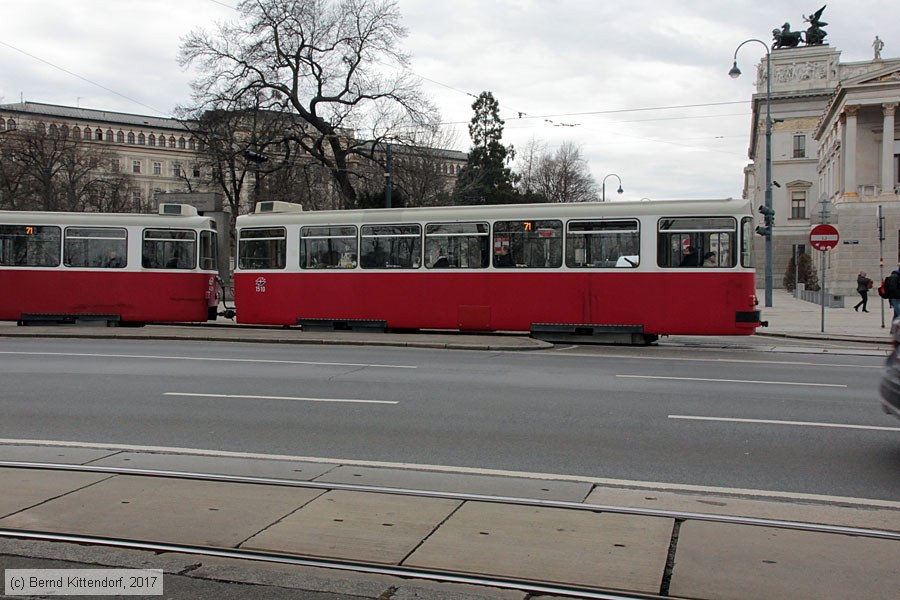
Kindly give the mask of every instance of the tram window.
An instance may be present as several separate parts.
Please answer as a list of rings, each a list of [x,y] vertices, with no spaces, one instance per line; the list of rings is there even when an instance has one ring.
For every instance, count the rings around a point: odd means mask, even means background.
[[[200,268],[206,270],[216,270],[218,265],[217,256],[217,233],[213,231],[200,231]]]
[[[614,268],[618,267],[633,268],[639,266],[640,243],[639,223],[635,220],[623,220],[621,221],[580,221],[567,223],[566,248],[566,266],[572,268]]]
[[[158,269],[192,269],[196,267],[197,258],[197,236],[195,231],[187,230],[174,230],[146,229],[143,233],[142,262],[143,268]]]
[[[240,230],[238,250],[238,263],[240,269],[284,269],[286,264],[286,228],[246,228]]]
[[[698,217],[694,218],[673,218],[659,220],[658,245],[658,263],[661,268],[688,268],[699,267],[730,268],[735,266],[737,249],[737,221],[730,217]]]
[[[493,243],[494,257],[494,267],[547,268],[559,268],[562,264],[562,222],[557,220],[521,220],[519,221],[499,221],[494,223]]]
[[[343,269],[354,268],[357,263],[358,249],[357,230],[356,226],[343,226],[301,227],[300,234],[300,267],[304,269]]]
[[[421,226],[417,224],[406,224],[404,225],[370,225],[361,227],[361,244],[360,263],[361,267],[366,269],[419,268],[421,260]]]
[[[122,268],[126,267],[127,233],[124,228],[92,228],[68,227],[65,231],[64,256],[64,265],[71,267],[107,268]]]
[[[52,226],[0,225],[0,265],[7,266],[50,267],[57,267],[60,263],[61,237],[60,227]]]
[[[755,231],[755,225],[753,217],[747,217],[742,220],[741,245],[741,266],[749,268],[754,268],[755,264],[753,248],[753,244]]]
[[[489,225],[485,223],[448,223],[446,224],[427,224],[425,235],[425,264],[427,268],[466,268],[470,269],[487,268],[489,264],[489,250],[490,246]]]

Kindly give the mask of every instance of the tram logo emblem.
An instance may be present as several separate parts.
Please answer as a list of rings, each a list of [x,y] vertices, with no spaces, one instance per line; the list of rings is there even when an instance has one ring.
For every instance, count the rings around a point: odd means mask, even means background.
[[[259,277],[255,280],[256,292],[263,293],[266,291],[266,277]]]

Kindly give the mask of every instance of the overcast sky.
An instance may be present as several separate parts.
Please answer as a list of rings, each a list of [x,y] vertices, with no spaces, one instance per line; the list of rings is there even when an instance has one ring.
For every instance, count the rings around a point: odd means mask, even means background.
[[[750,98],[754,91],[755,66],[766,55],[761,44],[746,44],[737,59],[745,75],[736,81],[727,76],[736,46],[748,38],[758,38],[770,45],[772,29],[788,21],[796,31],[807,28],[802,18],[820,9],[823,1],[633,0],[398,0],[409,35],[403,46],[413,57],[412,66],[449,127],[456,130],[456,149],[467,151],[471,143],[466,129],[475,95],[489,89],[499,102],[506,124],[504,142],[521,148],[533,138],[551,151],[566,140],[580,146],[599,185],[607,174],[620,175],[626,193],[616,196],[617,178],[607,178],[607,199],[734,197],[741,196],[750,130]],[[193,29],[212,29],[216,21],[235,19],[234,0],[0,0],[0,102],[30,101],[149,115],[169,116],[176,105],[189,103],[191,74],[176,63],[182,37]],[[841,62],[871,60],[875,34],[884,41],[883,58],[900,57],[900,5],[894,0],[831,1],[823,14],[830,46],[842,51]]]

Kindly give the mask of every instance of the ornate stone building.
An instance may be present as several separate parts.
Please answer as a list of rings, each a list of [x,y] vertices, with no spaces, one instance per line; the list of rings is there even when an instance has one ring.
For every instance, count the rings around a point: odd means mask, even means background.
[[[187,191],[189,179],[199,180],[201,176],[197,162],[199,144],[185,127],[175,119],[153,117],[29,102],[0,105],[0,130],[5,131],[37,127],[47,131],[57,131],[86,144],[102,145],[113,157],[109,169],[130,174],[133,183],[131,191],[132,204],[136,209],[151,206],[157,193]]]
[[[771,50],[772,78],[771,85],[773,205],[775,212],[773,273],[775,286],[782,287],[782,279],[795,248],[812,253],[818,270],[819,253],[809,247],[808,237],[811,226],[826,219],[837,227],[845,243],[829,253],[826,277],[829,292],[835,295],[855,295],[855,277],[860,270],[877,275],[879,250],[876,214],[878,204],[884,206],[888,235],[885,245],[885,266],[894,266],[900,258],[897,229],[900,225],[900,197],[897,192],[898,174],[898,135],[891,105],[900,100],[900,59],[840,63],[840,51],[824,45]],[[753,97],[753,115],[749,156],[754,162],[745,169],[745,197],[755,199],[754,205],[763,205],[765,181],[766,58],[758,67],[757,92]],[[757,239],[757,256],[763,256],[763,239]],[[758,285],[762,285],[762,264],[759,260]]]
[[[211,182],[206,161],[202,160],[202,142],[194,137],[189,129],[176,119],[154,117],[31,102],[0,105],[0,134],[18,129],[43,131],[105,149],[105,154],[112,157],[108,169],[129,174],[131,182],[131,207],[136,211],[155,210],[160,193],[219,192]],[[395,146],[393,164],[395,185],[403,184],[410,194],[452,190],[457,176],[467,160],[467,154],[463,152],[425,148],[413,149]],[[255,185],[250,174],[241,194],[241,209],[246,210]],[[357,165],[361,173],[374,169],[386,161],[381,148],[374,150],[374,164]],[[328,177],[323,177],[322,196],[331,194]],[[384,177],[383,168],[371,177],[381,185]],[[341,205],[335,200],[314,208],[333,208]]]

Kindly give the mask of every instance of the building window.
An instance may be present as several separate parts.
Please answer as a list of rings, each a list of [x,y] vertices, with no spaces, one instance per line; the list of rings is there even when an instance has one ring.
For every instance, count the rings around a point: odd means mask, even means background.
[[[0,118],[0,131],[4,131],[6,127],[6,122],[4,119]]]
[[[153,175],[161,175],[161,163],[159,162],[153,162]]]
[[[73,130],[73,136],[76,140],[81,138],[82,132],[81,134],[81,130],[77,125]]]
[[[114,140],[114,134],[112,130],[107,130],[105,138],[105,141],[112,143]]]
[[[791,191],[791,219],[806,219],[806,205],[807,191]]]
[[[161,135],[159,138],[159,147],[165,147],[166,145],[166,140],[164,135]]]
[[[173,176],[179,179],[182,175],[182,169],[181,164],[176,162],[177,163],[173,163]]]
[[[192,138],[189,142],[189,149],[192,150],[197,150],[197,142],[196,140]]]
[[[148,139],[148,143],[151,147],[156,145],[156,138],[154,134],[150,134]]]
[[[201,171],[199,167],[195,165],[193,168],[193,177],[198,178],[201,176]]]
[[[119,159],[112,159],[110,164],[112,172],[117,173],[120,171],[120,164]]]
[[[83,134],[83,139],[86,140],[91,140],[92,138],[92,131],[89,127],[84,129]]]
[[[95,132],[95,140],[98,141],[102,141],[103,139],[103,132],[98,128]],[[110,135],[111,137],[111,131],[110,133],[109,131]]]
[[[16,122],[12,119],[8,119],[6,123],[6,128],[11,131],[16,129]]]
[[[141,172],[141,161],[135,159],[132,163],[132,172],[135,174],[140,174]]]
[[[146,143],[146,139],[145,134],[141,133],[138,136],[138,144],[141,145],[145,145]]]
[[[124,143],[125,141],[125,136],[124,132],[120,131],[118,131],[116,137],[117,144],[118,143]]]
[[[176,141],[174,137],[170,137],[169,140],[169,147],[171,148],[175,148],[176,146]]]
[[[806,134],[795,134],[793,137],[793,158],[806,158]]]
[[[56,125],[55,124],[51,124],[49,128],[49,135],[53,137],[59,137],[59,131]]]
[[[130,144],[135,144],[135,140],[136,140],[135,136],[133,132],[129,132],[127,135],[127,143]]]
[[[181,149],[186,149],[186,147],[187,147],[185,138],[181,137],[178,141],[178,147]]]
[[[132,202],[132,206],[134,210],[140,210],[142,205],[142,191],[138,189],[134,189],[136,190],[132,190],[131,198]]]

